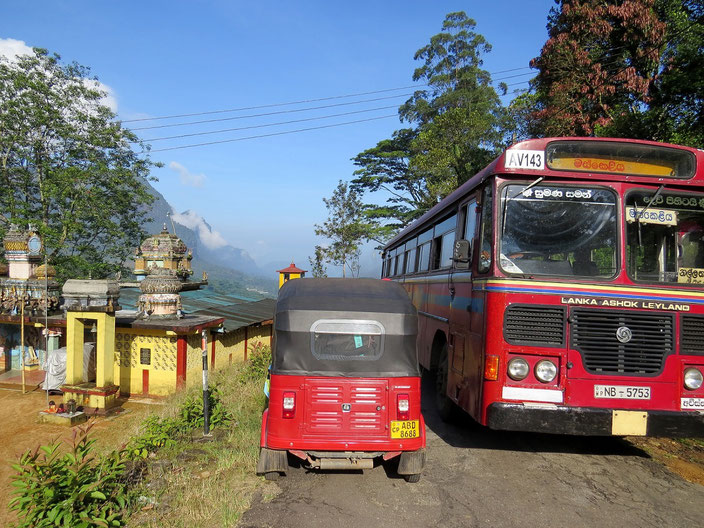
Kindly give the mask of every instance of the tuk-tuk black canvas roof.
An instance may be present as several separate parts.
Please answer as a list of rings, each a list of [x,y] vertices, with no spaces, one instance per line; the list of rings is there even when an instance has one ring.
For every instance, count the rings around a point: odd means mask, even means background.
[[[274,325],[274,344],[272,362],[272,374],[360,377],[394,377],[419,375],[416,347],[417,321],[416,311],[403,287],[397,283],[373,279],[303,279],[289,280],[280,290],[275,312]],[[332,359],[318,356],[313,353],[315,337],[312,329],[322,321],[376,321],[383,329],[383,349],[379,357],[336,357]]]

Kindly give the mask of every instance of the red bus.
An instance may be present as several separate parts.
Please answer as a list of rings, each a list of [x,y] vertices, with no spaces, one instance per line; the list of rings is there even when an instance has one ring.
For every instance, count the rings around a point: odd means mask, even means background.
[[[437,409],[445,420],[458,407],[491,429],[593,435],[704,436],[704,151],[656,142],[598,138],[548,138],[524,141],[513,146],[389,242],[383,250],[382,275],[404,284],[419,314],[419,361],[424,368],[435,372]]]

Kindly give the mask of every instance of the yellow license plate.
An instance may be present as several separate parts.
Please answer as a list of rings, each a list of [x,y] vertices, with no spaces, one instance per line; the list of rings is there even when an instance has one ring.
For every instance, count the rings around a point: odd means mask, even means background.
[[[419,420],[410,420],[406,421],[391,421],[391,439],[405,439],[416,438],[420,436],[419,429]]]

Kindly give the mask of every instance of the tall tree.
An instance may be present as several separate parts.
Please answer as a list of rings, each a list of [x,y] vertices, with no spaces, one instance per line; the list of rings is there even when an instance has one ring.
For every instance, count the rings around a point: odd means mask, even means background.
[[[49,260],[56,266],[60,277],[103,276],[120,268],[141,237],[141,226],[146,214],[146,205],[153,201],[145,186],[152,162],[132,149],[138,138],[118,123],[113,112],[100,102],[105,95],[89,77],[88,68],[75,64],[61,65],[59,55],[50,56],[46,50],[34,49],[33,54],[10,59],[0,57],[0,226],[1,237],[12,223],[23,227],[33,223],[43,237]]]
[[[657,74],[661,48],[665,38],[665,25],[658,17],[654,8],[654,0],[556,0],[557,7],[552,8],[548,21],[549,38],[538,57],[530,62],[539,72],[532,85],[537,95],[536,108],[530,117],[532,124],[529,128],[534,135],[561,136],[581,136],[594,134],[597,129],[609,125],[616,117],[626,113],[639,113],[650,100],[650,88]]]
[[[321,225],[315,225],[315,234],[327,238],[332,242],[326,247],[316,246],[316,252],[320,248],[324,261],[341,267],[344,278],[348,271],[354,276],[358,275],[359,269],[358,261],[361,243],[369,237],[369,226],[365,223],[362,213],[363,204],[356,191],[343,181],[339,181],[338,185],[330,198],[322,198],[328,211],[328,219]]]
[[[642,138],[700,147],[704,142],[704,55],[704,3],[700,0],[656,0],[654,8],[660,20],[667,24],[665,43],[662,50],[659,72],[650,88],[649,103],[640,113],[622,112],[613,123],[600,132],[605,135],[621,136]]]
[[[399,110],[400,118],[411,126],[397,131],[391,137],[357,155],[353,160],[358,168],[352,181],[353,188],[361,192],[386,194],[385,204],[365,204],[364,215],[377,226],[373,239],[382,241],[421,215],[489,162],[503,146],[507,117],[497,93],[492,86],[489,73],[482,69],[482,56],[492,49],[483,36],[475,32],[475,22],[462,11],[446,15],[440,34],[432,37],[427,45],[417,51],[414,58],[423,64],[414,71],[413,80],[424,82],[427,88],[417,91]]]

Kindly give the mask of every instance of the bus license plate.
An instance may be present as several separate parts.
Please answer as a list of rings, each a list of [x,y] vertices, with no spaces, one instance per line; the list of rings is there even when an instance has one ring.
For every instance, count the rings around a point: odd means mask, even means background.
[[[391,421],[391,439],[405,439],[416,438],[420,436],[419,429],[419,420],[410,420],[406,421]]]
[[[681,410],[704,410],[704,398],[681,398]]]
[[[648,400],[651,398],[651,391],[650,387],[623,386],[605,385],[594,385],[594,397],[598,399],[625,399]]]

